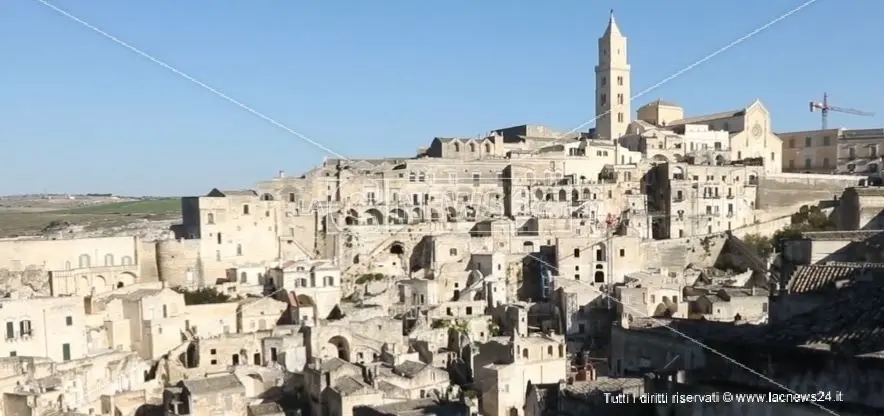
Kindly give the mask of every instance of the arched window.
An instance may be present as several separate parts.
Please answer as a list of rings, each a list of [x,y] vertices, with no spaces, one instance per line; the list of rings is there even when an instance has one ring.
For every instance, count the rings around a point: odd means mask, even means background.
[[[113,254],[106,254],[104,260],[105,266],[113,266],[114,264],[114,258]]]
[[[91,266],[91,260],[89,255],[87,254],[83,254],[79,256],[79,268],[87,268]]]

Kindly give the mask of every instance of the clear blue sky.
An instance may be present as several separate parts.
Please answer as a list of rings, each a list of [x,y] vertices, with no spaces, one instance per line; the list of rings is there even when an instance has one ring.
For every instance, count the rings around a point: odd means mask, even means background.
[[[649,1],[405,0],[362,1],[230,0],[149,0],[129,1],[57,0],[52,3],[348,157],[409,155],[436,136],[477,134],[508,125],[540,122],[566,131],[592,118],[596,41],[605,28],[609,8],[614,8],[621,28],[629,38],[634,94],[800,4],[800,0],[723,2],[704,0]],[[5,0],[0,5],[0,129],[4,155],[0,171],[0,194],[35,192],[105,192],[162,195],[200,194],[214,187],[248,187],[282,169],[295,175],[320,162],[326,153],[32,0]],[[833,114],[829,126],[868,127],[883,126],[880,38],[884,2],[867,0],[822,0],[637,100],[632,108],[658,97],[680,102],[690,115],[738,108],[760,97],[772,112],[775,130],[817,129],[820,115],[808,113],[808,101],[828,90],[833,104],[877,112],[875,119]]]

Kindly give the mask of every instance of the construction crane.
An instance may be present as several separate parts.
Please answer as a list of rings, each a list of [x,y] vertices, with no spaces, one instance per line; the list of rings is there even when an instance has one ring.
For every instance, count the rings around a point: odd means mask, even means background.
[[[824,93],[822,102],[818,102],[810,101],[809,106],[811,112],[820,111],[821,115],[821,130],[827,130],[827,124],[828,114],[830,111],[869,117],[876,115],[873,113],[867,112],[849,108],[845,108],[829,105],[826,92]]]

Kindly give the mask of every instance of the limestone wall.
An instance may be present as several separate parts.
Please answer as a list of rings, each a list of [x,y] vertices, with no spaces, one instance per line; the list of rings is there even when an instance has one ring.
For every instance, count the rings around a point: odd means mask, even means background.
[[[159,281],[160,279],[159,269],[157,265],[156,242],[152,241],[146,242],[142,241],[139,245],[138,250],[139,282]]]
[[[644,267],[663,267],[673,271],[682,271],[689,263],[699,267],[711,267],[717,258],[723,246],[725,238],[723,232],[706,236],[697,236],[675,239],[650,241],[642,243],[641,248],[644,255]],[[704,245],[703,241],[708,239],[708,252]]]
[[[768,174],[761,177],[759,183],[757,207],[763,209],[773,209],[801,204],[814,203],[820,200],[832,200],[836,196],[840,196],[845,188],[858,185],[859,181],[866,179],[860,176],[809,174],[781,173],[779,174]]]
[[[113,237],[49,240],[0,240],[0,269],[7,269],[13,271],[25,270],[30,266],[47,270],[61,270],[88,267],[108,266],[122,264],[125,257],[130,264],[135,264],[140,246],[140,240],[136,237]],[[81,258],[84,263],[81,267]]]
[[[203,269],[200,259],[200,248],[201,240],[197,239],[190,240],[168,240],[156,242],[155,255],[155,262],[160,277],[171,285],[185,285],[189,283],[199,283],[202,275]]]
[[[741,239],[750,234],[758,234],[764,236],[770,237],[777,231],[791,224],[791,214],[785,216],[754,224],[739,228],[731,231],[735,236]]]

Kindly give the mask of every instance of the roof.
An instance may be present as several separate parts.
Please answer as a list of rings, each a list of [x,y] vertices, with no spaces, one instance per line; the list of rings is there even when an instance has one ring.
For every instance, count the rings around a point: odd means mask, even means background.
[[[807,312],[765,325],[735,325],[729,322],[720,322],[679,319],[636,319],[629,329],[636,331],[644,331],[676,337],[688,336],[703,341],[716,341],[745,346],[759,346],[793,348],[800,347],[825,350],[844,355],[860,355],[884,350],[884,278],[867,281],[860,281],[838,290],[825,305]]]
[[[285,413],[281,406],[277,403],[273,402],[267,402],[269,403],[264,403],[252,405],[248,406],[249,414],[253,416],[259,416],[276,414],[281,413]]]
[[[217,188],[214,188],[205,196],[210,197],[217,197],[240,196],[258,196],[257,192],[253,190],[221,190]]]
[[[394,373],[403,377],[411,378],[418,374],[421,370],[425,369],[428,365],[424,363],[412,361],[406,361],[398,365],[393,368]]]
[[[839,282],[851,282],[860,276],[867,275],[869,270],[875,270],[875,275],[884,273],[884,264],[836,262],[832,262],[822,265],[798,266],[789,278],[786,288],[790,293],[797,294],[820,292],[835,288]]]
[[[802,232],[802,237],[813,240],[824,241],[840,240],[863,241],[876,236],[884,234],[881,230],[852,230],[850,231],[826,231]]]
[[[671,101],[661,100],[663,99],[657,99],[645,105],[646,106],[664,106],[677,107],[681,107],[680,105]]]
[[[884,350],[884,280],[879,279],[866,282],[859,282],[838,291],[826,305],[783,321],[773,323],[764,327],[762,332],[758,337],[758,341],[768,345],[808,346],[813,345],[822,346],[837,353],[856,355]]]
[[[320,369],[323,372],[332,372],[337,370],[343,367],[349,365],[353,365],[337,357],[333,357],[324,360],[321,362]]]
[[[844,140],[873,139],[884,137],[884,129],[880,128],[876,128],[872,129],[846,129],[841,131],[841,139]]]
[[[876,186],[867,186],[863,187],[853,187],[848,189],[852,190],[859,196],[884,196],[884,187]]]
[[[362,381],[352,376],[344,376],[336,380],[332,389],[336,391],[343,396],[354,394],[367,390],[370,387]]]
[[[237,389],[244,389],[243,385],[242,385],[235,375],[229,374],[220,376],[200,379],[192,379],[181,381],[186,389],[193,395],[217,393],[223,391]]]
[[[741,116],[745,114],[745,109],[741,109],[737,110],[733,110],[722,112],[685,118],[678,120],[674,120],[668,123],[667,127],[670,127],[678,125],[693,124],[704,124],[713,121]]]
[[[114,299],[118,299],[130,301],[137,301],[147,297],[158,295],[160,293],[165,289],[163,288],[156,289],[138,289],[127,293],[115,294],[108,295],[106,299],[109,301]]]

